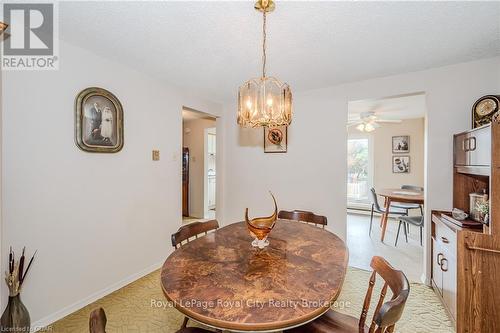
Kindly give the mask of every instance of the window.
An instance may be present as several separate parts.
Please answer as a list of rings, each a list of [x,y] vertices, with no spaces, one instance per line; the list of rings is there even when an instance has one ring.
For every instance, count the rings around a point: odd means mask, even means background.
[[[372,182],[372,174],[370,168],[370,140],[367,138],[348,138],[347,169],[348,170],[347,177],[347,196],[348,206],[354,204],[364,204],[370,202],[369,193]]]

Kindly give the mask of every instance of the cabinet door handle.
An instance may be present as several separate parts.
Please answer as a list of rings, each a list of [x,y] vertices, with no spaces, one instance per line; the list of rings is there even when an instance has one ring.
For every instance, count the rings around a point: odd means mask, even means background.
[[[465,138],[462,142],[463,151],[467,152],[469,149],[469,138]]]
[[[439,256],[443,257],[443,253],[438,253],[437,258],[437,264],[441,266],[442,265],[441,261],[443,260],[439,258],[441,257]]]
[[[477,145],[476,144],[476,137],[471,137],[470,140],[471,143],[472,141],[472,147],[469,147],[469,150],[472,151],[476,150]]]
[[[441,239],[443,243],[448,244],[449,242],[449,240],[445,237],[441,237]]]
[[[444,257],[441,261],[441,266],[440,264],[441,269],[443,272],[447,272],[448,270],[448,260],[445,258]],[[446,261],[446,269],[443,268],[443,265]]]

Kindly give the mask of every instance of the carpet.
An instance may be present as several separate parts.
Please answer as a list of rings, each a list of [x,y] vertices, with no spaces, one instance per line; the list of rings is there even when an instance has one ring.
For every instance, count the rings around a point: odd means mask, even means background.
[[[105,309],[108,321],[107,328],[108,333],[120,332],[127,333],[138,332],[136,333],[176,332],[182,323],[183,315],[174,308],[165,307],[165,300],[160,285],[160,271],[158,270],[95,302],[71,314],[47,327],[48,331],[60,333],[88,332],[88,320],[90,312],[96,308],[101,307]],[[416,283],[411,283],[409,296],[403,316],[396,326],[395,332],[408,333],[441,333],[454,332],[453,326],[438,298],[430,287]],[[371,272],[349,267],[341,294],[338,299],[336,310],[348,314],[359,317]],[[381,286],[379,277],[374,291],[371,309],[375,308]],[[190,320],[189,326],[200,326]],[[371,320],[372,313],[369,313],[368,320]],[[387,297],[391,297],[389,292]]]

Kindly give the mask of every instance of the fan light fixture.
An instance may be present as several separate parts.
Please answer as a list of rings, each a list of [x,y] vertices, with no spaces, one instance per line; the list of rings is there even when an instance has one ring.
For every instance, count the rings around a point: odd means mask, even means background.
[[[276,127],[290,124],[292,119],[292,94],[289,86],[275,78],[266,76],[266,19],[267,13],[272,12],[275,8],[275,4],[273,0],[258,0],[255,5],[255,9],[263,13],[263,38],[262,49],[263,53],[262,60],[262,76],[259,78],[254,78],[247,81],[239,88],[238,97],[238,112],[237,123],[242,127]]]

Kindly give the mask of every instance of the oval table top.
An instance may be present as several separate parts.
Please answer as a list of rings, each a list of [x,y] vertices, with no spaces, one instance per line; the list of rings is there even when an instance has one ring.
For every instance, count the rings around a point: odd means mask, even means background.
[[[409,203],[417,203],[424,204],[424,192],[406,189],[381,189],[377,191],[378,195],[389,198],[393,201]]]
[[[306,323],[325,313],[339,295],[344,279],[348,262],[348,251],[343,241],[331,232],[314,226],[292,221],[278,220],[273,230],[269,235],[269,246],[261,250],[251,246],[251,237],[244,222],[234,223],[184,245],[172,253],[164,263],[161,273],[161,283],[165,296],[184,315],[215,328],[236,331],[277,331]]]

